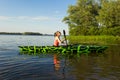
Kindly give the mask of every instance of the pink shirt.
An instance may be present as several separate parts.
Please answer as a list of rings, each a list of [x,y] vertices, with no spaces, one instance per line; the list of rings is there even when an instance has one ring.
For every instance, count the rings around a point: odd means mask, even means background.
[[[59,46],[59,43],[61,43],[60,39],[57,37],[55,37],[54,44],[54,46]]]

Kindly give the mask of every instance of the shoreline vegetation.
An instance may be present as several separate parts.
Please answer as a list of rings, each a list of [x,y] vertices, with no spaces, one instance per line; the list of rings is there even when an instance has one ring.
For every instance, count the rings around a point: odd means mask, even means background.
[[[91,44],[96,45],[94,44],[99,45],[111,45],[115,44],[119,45],[120,43],[120,36],[116,36],[104,35],[97,35],[99,36],[94,35],[90,36],[91,35],[85,36],[80,36],[82,35],[77,36],[67,35],[67,38],[69,42],[69,44]],[[53,34],[44,34],[37,32],[22,32],[24,33],[16,32],[0,32],[0,35],[26,35],[41,36],[53,36]]]
[[[43,36],[54,36],[51,34],[44,34],[37,32],[22,32],[24,33],[16,32],[0,32],[0,35],[30,35]]]
[[[63,22],[65,22],[69,27],[69,35],[71,35],[67,37],[69,41],[69,44],[89,44],[106,45],[120,45],[120,17],[119,19],[120,13],[119,15],[120,9],[120,0],[87,0],[77,0],[76,4],[72,5],[69,6],[67,11],[68,15],[63,18]]]
[[[96,45],[94,44],[99,45],[120,45],[120,36],[112,36],[105,35],[101,36],[67,36],[68,40],[69,40],[69,44],[91,44]]]
[[[76,4],[72,5],[68,7],[68,12],[67,10],[68,15],[63,18],[63,22],[65,22],[69,27],[69,33],[71,36],[86,35],[84,36],[95,35],[107,35],[116,36],[120,36],[120,17],[119,19],[120,13],[119,15],[120,11],[120,0],[96,0],[98,1],[94,0],[77,0]]]

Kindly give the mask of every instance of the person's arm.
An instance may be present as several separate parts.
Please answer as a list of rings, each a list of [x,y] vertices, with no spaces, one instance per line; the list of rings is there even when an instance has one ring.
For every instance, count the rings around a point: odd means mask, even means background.
[[[62,43],[66,40],[60,40],[60,38],[58,38],[59,43]]]
[[[60,39],[60,38],[57,37],[58,42],[61,43],[62,43]]]

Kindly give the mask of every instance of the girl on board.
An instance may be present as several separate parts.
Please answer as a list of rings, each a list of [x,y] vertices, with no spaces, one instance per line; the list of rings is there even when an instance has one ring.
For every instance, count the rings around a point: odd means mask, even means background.
[[[62,32],[58,31],[54,33],[54,46],[57,46],[55,47],[59,46],[60,43],[64,43],[65,40],[60,40],[61,33]]]

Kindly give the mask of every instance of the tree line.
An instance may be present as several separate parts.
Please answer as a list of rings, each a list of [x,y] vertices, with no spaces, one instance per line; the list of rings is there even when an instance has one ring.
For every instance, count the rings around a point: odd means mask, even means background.
[[[0,32],[1,35],[44,35],[42,33],[34,32],[25,32],[21,33],[17,32]]]
[[[67,25],[68,23],[69,29],[69,34],[72,35],[109,35],[120,36],[120,0],[77,0],[76,4],[74,5],[70,5],[67,12],[68,14],[65,18],[64,16],[63,23],[64,21]]]

